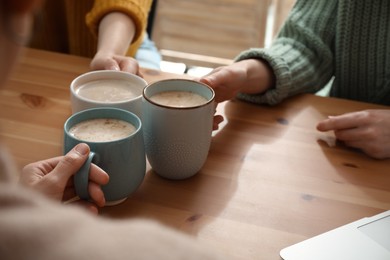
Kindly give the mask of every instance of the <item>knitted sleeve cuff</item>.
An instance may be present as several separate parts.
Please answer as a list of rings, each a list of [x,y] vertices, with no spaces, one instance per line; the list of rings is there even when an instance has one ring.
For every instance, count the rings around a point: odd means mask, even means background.
[[[291,83],[291,76],[290,71],[288,66],[282,57],[264,49],[253,48],[243,52],[240,55],[236,57],[236,61],[239,61],[247,59],[258,59],[267,62],[272,69],[276,80],[275,87],[272,88],[263,93],[259,94],[248,94],[240,93],[236,96],[239,98],[246,101],[259,104],[264,104],[275,105],[279,103],[284,99],[288,97],[289,86]]]
[[[89,28],[96,37],[98,33],[98,28],[100,21],[103,17],[109,13],[114,12],[121,12],[128,15],[133,21],[135,25],[136,32],[134,37],[133,42],[137,41],[143,33],[146,27],[147,21],[147,16],[151,5],[151,1],[119,0],[96,0],[94,5],[92,9],[86,16],[86,23]]]

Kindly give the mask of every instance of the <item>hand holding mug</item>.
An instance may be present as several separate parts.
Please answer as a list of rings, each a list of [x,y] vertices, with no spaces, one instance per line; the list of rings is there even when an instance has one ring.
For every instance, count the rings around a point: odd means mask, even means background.
[[[122,202],[139,187],[144,177],[146,169],[146,161],[141,120],[134,114],[125,110],[106,107],[108,108],[97,108],[85,110],[72,115],[65,123],[64,128],[64,153],[70,150],[77,144],[83,142],[89,145],[91,151],[86,162],[74,178],[76,192],[81,199],[88,200],[93,196],[88,189],[89,169],[94,163],[107,172],[110,178],[109,182],[102,187],[106,201],[106,205],[114,205]]]
[[[20,177],[20,182],[25,185],[32,187],[48,197],[56,200],[65,202],[75,197],[76,196],[74,188],[73,177],[76,172],[81,168],[88,156],[90,150],[86,144],[82,143],[76,146],[64,156],[57,157],[32,163],[27,165],[24,167]],[[104,206],[105,202],[105,198],[100,186],[107,184],[109,177],[104,171],[95,165],[91,165],[91,172],[89,176],[88,189],[91,196],[91,203],[88,203],[87,207],[96,213],[97,210],[95,204],[100,207]]]

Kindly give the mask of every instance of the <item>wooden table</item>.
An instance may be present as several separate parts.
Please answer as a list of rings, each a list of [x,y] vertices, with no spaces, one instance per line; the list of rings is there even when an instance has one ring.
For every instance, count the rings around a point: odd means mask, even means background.
[[[114,219],[128,219],[142,217],[156,220],[199,238],[212,246],[240,259],[280,259],[279,251],[284,247],[355,220],[390,209],[390,160],[375,160],[359,152],[336,143],[332,133],[321,133],[315,130],[316,123],[327,116],[351,111],[381,107],[375,105],[310,95],[302,95],[288,100],[277,107],[259,106],[237,101],[223,103],[218,110],[226,119],[223,128],[214,134],[208,159],[203,169],[195,177],[181,181],[171,181],[159,177],[148,167],[145,180],[137,192],[122,204],[102,209],[102,215]],[[1,139],[7,143],[19,166],[38,160],[62,154],[63,123],[70,114],[69,87],[71,80],[88,69],[89,59],[28,49],[25,56],[6,88],[0,92],[0,111]],[[164,78],[182,76],[143,69],[145,79],[149,82]]]

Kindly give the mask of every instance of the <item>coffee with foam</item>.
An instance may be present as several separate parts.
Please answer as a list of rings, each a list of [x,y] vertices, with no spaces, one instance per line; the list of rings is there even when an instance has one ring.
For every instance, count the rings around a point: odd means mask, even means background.
[[[127,137],[136,131],[136,128],[131,124],[125,121],[117,119],[105,118],[98,118],[96,119],[92,119],[80,122],[71,127],[69,131],[70,135],[71,135],[77,139],[84,141],[93,142],[108,142],[122,139]]]
[[[104,79],[100,80],[91,81],[77,87],[76,92],[81,97],[95,101],[109,103],[113,102],[117,102],[129,100],[137,97],[141,95],[139,88],[135,88],[131,86],[131,83],[124,80],[116,79]]]
[[[161,92],[150,97],[151,100],[156,103],[162,105],[173,107],[193,107],[202,105],[206,103],[207,103],[207,99],[200,95],[196,93],[187,91],[167,91],[165,92]]]

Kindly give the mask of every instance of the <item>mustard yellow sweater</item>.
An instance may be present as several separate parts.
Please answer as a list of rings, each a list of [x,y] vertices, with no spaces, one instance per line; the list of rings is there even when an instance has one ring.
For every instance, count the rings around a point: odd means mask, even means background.
[[[30,47],[71,54],[82,56],[91,57],[96,53],[98,25],[101,19],[107,14],[114,11],[122,12],[131,17],[135,24],[136,28],[136,34],[127,54],[133,57],[142,41],[147,23],[148,14],[153,0],[56,0],[54,1],[46,1],[42,12],[38,17],[36,24],[37,29],[31,41]]]

